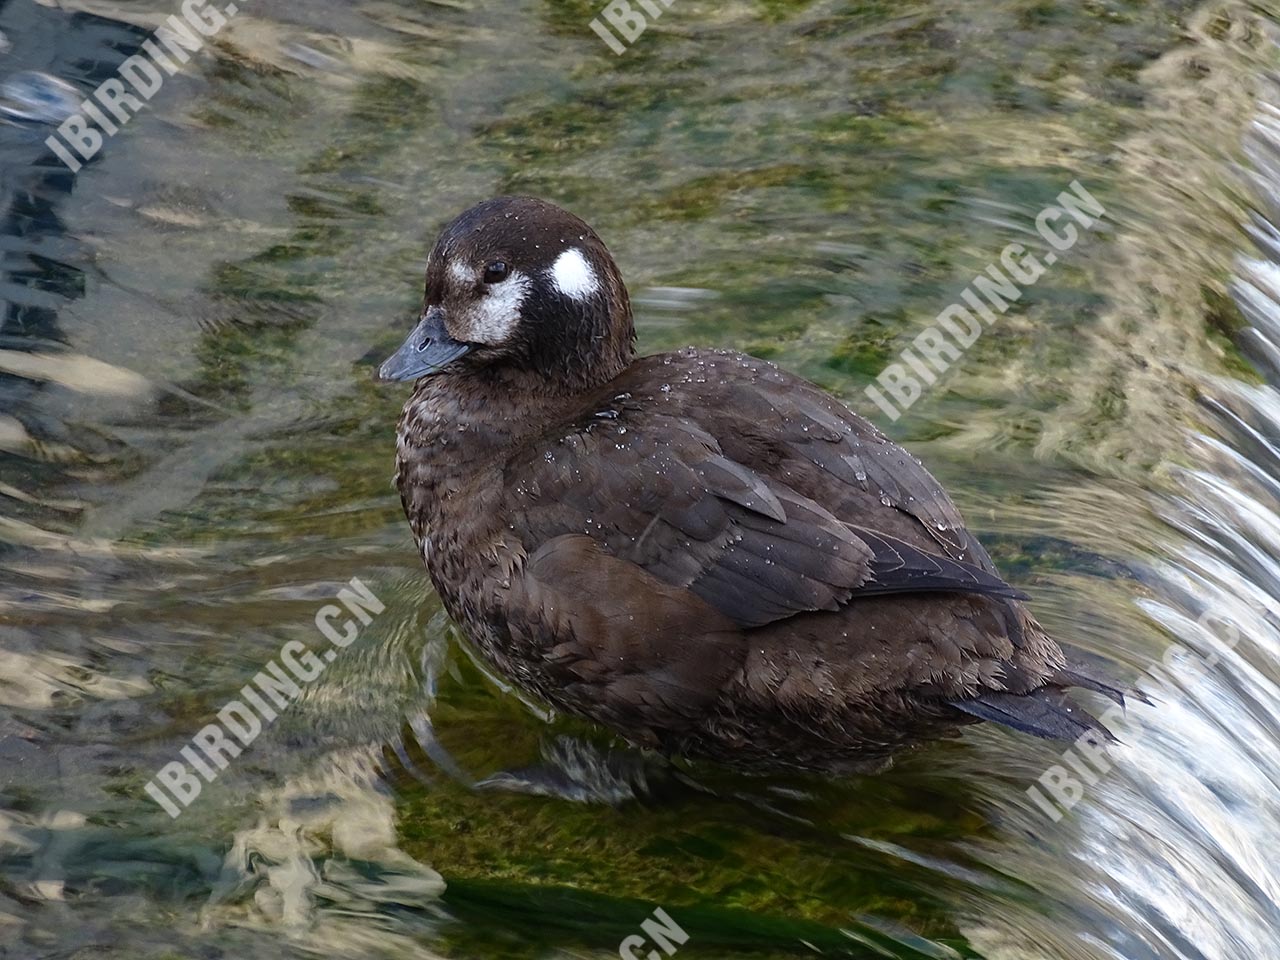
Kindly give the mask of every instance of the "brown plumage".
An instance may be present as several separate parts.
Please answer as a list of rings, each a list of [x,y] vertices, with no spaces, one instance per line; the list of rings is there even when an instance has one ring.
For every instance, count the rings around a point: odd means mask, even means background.
[[[728,351],[693,349],[633,360],[634,331],[624,284],[604,244],[584,222],[551,204],[529,198],[497,198],[471,209],[446,228],[428,261],[425,307],[418,328],[382,369],[383,379],[418,380],[399,425],[396,483],[432,579],[450,614],[499,672],[559,708],[604,724],[633,743],[673,754],[709,757],[749,769],[852,770],[885,758],[897,749],[982,717],[1042,736],[1073,738],[1095,729],[1093,719],[1064,696],[1062,687],[1076,683],[1118,697],[1111,687],[1072,668],[997,571],[940,486],[917,460],[828,394],[766,362]]]

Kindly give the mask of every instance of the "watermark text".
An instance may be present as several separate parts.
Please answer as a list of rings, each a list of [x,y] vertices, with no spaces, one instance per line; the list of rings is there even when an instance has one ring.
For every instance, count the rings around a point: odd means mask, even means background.
[[[360,634],[360,627],[372,623],[372,617],[385,609],[383,604],[359,579],[353,578],[336,596],[337,602],[323,605],[315,614],[315,626],[333,646],[319,655],[299,640],[285,642],[278,655],[239,690],[239,697],[225,704],[215,715],[216,720],[202,727],[179,753],[180,758],[164,765],[144,787],[146,793],[174,819],[200,795],[205,784],[213,782],[269,725],[300,696],[303,686],[316,680],[342,649],[351,645]]]
[[[987,327],[992,326],[1059,258],[1060,254],[1070,250],[1081,239],[1076,223],[1087,229],[1093,227],[1106,213],[1103,205],[1076,180],[1057,197],[1057,203],[1042,210],[1035,219],[1038,233],[1053,249],[1038,258],[1019,243],[1010,243],[1000,252],[999,263],[990,265],[960,293],[960,302],[951,303],[900,353],[899,360],[886,366],[876,378],[878,384],[865,387],[865,394],[894,422],[923,395],[925,388],[936,383],[980,337]]]

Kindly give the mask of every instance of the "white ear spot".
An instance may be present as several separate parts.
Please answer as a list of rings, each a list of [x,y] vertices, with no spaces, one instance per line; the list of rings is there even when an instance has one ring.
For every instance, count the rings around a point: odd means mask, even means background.
[[[505,342],[520,323],[524,302],[531,285],[530,277],[518,271],[512,271],[504,281],[486,287],[486,295],[476,304],[471,313],[473,318],[468,331],[468,339],[472,342],[489,345],[497,345]]]
[[[570,248],[560,255],[551,268],[552,280],[558,291],[567,296],[580,301],[584,300],[599,290],[599,282],[593,269],[581,251],[576,248]]]

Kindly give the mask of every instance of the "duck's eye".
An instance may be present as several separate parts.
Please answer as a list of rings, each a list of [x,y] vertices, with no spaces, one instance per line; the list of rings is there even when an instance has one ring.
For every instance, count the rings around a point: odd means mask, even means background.
[[[503,261],[494,261],[487,265],[483,277],[483,282],[487,284],[493,284],[498,283],[506,279],[509,273],[509,266]]]

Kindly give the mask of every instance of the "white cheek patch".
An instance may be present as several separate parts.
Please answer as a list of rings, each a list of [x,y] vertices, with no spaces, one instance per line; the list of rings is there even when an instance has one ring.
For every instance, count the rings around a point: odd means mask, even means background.
[[[575,300],[584,301],[599,290],[599,283],[595,272],[581,251],[576,248],[570,248],[560,255],[551,268],[551,278],[554,285],[559,292]]]
[[[452,260],[448,266],[448,272],[451,278],[461,284],[466,285],[472,285],[476,283],[477,278],[475,272],[463,262],[456,260]]]
[[[487,295],[471,308],[468,338],[471,342],[489,345],[497,345],[505,342],[520,323],[524,303],[531,284],[530,277],[518,271],[512,271],[504,281],[487,287]]]

